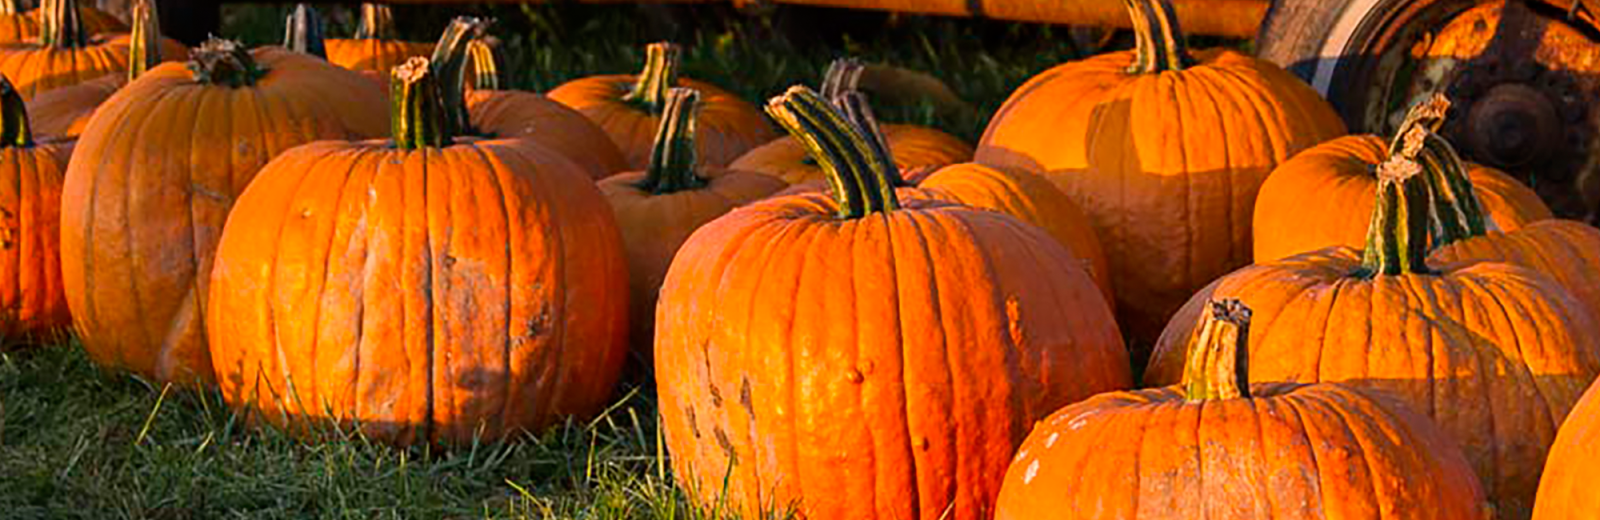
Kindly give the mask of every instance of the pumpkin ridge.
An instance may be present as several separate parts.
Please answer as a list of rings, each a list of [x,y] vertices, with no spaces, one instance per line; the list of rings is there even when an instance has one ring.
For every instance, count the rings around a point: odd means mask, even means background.
[[[371,261],[363,261],[360,275],[351,277],[352,294],[362,295],[351,299],[355,304],[352,310],[359,316],[352,321],[355,329],[351,352],[353,360],[346,402],[340,403],[340,409],[350,410],[353,417],[361,417],[359,393],[361,368],[360,347],[365,336],[365,301],[366,282],[370,278]],[[357,169],[365,162],[377,159],[370,149],[358,148],[347,156],[335,156],[347,165],[336,196],[332,198],[328,211],[336,215],[345,215],[346,196],[351,193],[353,186],[371,185],[372,179],[361,174],[362,169]],[[317,349],[322,343],[322,335],[325,298],[320,295],[326,291],[333,270],[324,267],[315,293],[319,295],[313,320],[318,326],[312,330],[310,345]],[[340,224],[336,219],[329,230],[322,266],[338,265],[333,262],[335,251],[349,251],[354,244],[355,231],[340,244]],[[369,258],[371,232],[361,231],[363,242],[361,248],[363,259]],[[308,172],[322,172],[321,165],[331,161],[333,157],[325,157],[304,169]],[[308,174],[296,189],[296,193],[300,192],[312,176]],[[364,221],[367,217],[366,202],[360,210]],[[267,306],[268,312],[276,312],[276,306]],[[284,206],[292,213],[293,203]],[[313,361],[313,373],[320,373],[316,368]],[[323,405],[328,406],[328,399],[323,399]],[[285,215],[285,222],[289,220],[289,215]],[[329,392],[335,396],[339,392]]]
[[[512,413],[511,407],[514,400],[513,378],[509,375],[513,372],[512,347],[518,335],[514,333],[515,324],[512,298],[505,298],[503,310],[505,318],[504,334],[506,339],[502,343],[500,363],[505,374],[499,413],[494,418],[510,417]],[[481,147],[467,147],[493,174],[493,183],[486,183],[494,188],[494,199],[500,210],[500,220],[506,222],[513,222],[510,208],[509,193],[505,177],[509,169],[503,161],[489,153]],[[512,248],[509,244],[503,249],[505,267],[501,289],[507,294],[513,294],[515,275],[518,266],[516,261],[517,255],[512,254]],[[508,226],[507,235],[514,241],[520,238],[516,226]]]
[[[158,336],[150,327],[151,320],[147,312],[151,310],[143,301],[146,288],[141,287],[137,276],[127,278],[128,293],[133,301],[134,318],[139,322],[138,328],[144,339],[155,348],[155,352],[140,352],[141,355],[152,355],[157,359],[167,359],[167,335]],[[154,118],[148,118],[142,121],[141,131],[117,135],[119,141],[131,140],[136,136],[152,130],[161,131],[167,124]],[[131,185],[122,188],[124,213],[122,223],[131,222],[131,212],[135,206],[132,202],[136,188]],[[134,246],[134,240],[125,225],[119,232],[129,235],[124,241],[127,246],[125,258],[130,258],[134,264],[139,264]],[[153,106],[158,106],[164,103],[175,103],[183,101],[176,96],[163,92],[149,103]],[[152,373],[159,373],[160,365],[159,361],[152,361],[150,367],[138,367],[142,371],[147,370]],[[141,150],[135,149],[127,152],[126,156],[118,158],[122,161],[131,162]],[[191,228],[190,240],[193,241],[192,228],[193,216],[190,210]],[[118,356],[123,356],[119,349]]]
[[[1312,437],[1313,429],[1312,422],[1306,420],[1307,411],[1304,409],[1312,405],[1303,392],[1295,392],[1286,396],[1282,401],[1285,408],[1292,412],[1299,427],[1295,429],[1300,438],[1304,440],[1311,468],[1315,473],[1315,478],[1317,494],[1316,511],[1326,514],[1328,509],[1326,505],[1329,501],[1324,483],[1334,480],[1327,475],[1323,462],[1324,455],[1318,447],[1319,443],[1315,442]]]
[[[1374,463],[1372,453],[1375,451],[1371,442],[1365,435],[1360,434],[1354,426],[1349,413],[1347,403],[1335,402],[1320,392],[1307,392],[1302,397],[1308,401],[1318,402],[1330,415],[1338,418],[1336,423],[1342,426],[1347,438],[1354,442],[1361,457],[1361,465],[1365,468],[1373,502],[1374,509],[1383,511],[1403,497],[1392,497],[1383,494],[1377,478],[1372,477],[1381,473],[1375,470],[1380,466]],[[1385,430],[1370,433],[1383,433],[1392,435],[1396,432]]]
[[[81,274],[82,291],[73,291],[64,286],[68,294],[92,294],[96,292],[94,280],[95,262],[92,248],[83,248],[81,263],[84,267]],[[94,169],[95,173],[88,186],[89,200],[98,200],[98,196],[102,173],[107,171],[106,164],[111,161],[111,154],[106,154],[98,158],[100,164]],[[108,135],[126,135],[122,130],[128,123],[131,118],[127,112],[123,111],[112,116],[118,118],[107,124],[118,130]],[[82,306],[82,313],[77,313],[79,321],[95,322],[97,313],[95,304]],[[95,225],[82,226],[85,243],[94,243]],[[90,204],[85,207],[79,219],[84,222],[93,222],[94,205]],[[127,360],[119,350],[111,353],[116,364],[122,366],[128,366]],[[141,310],[142,306],[134,305],[130,309]],[[131,246],[124,254],[131,254]],[[125,213],[123,222],[127,222]],[[65,193],[65,184],[62,189]]]

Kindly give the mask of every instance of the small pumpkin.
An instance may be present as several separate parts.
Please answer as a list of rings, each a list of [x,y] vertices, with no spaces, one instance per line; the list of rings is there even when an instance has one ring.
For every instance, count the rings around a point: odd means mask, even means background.
[[[609,402],[626,348],[626,267],[616,227],[601,196],[580,168],[552,153],[503,140],[455,139],[443,106],[442,91],[427,58],[414,58],[395,70],[391,79],[393,140],[323,141],[289,150],[270,162],[242,194],[218,245],[207,312],[212,357],[222,394],[229,404],[299,433],[330,422],[357,427],[367,437],[397,444],[494,442],[544,428],[568,417],[593,415]]]
[[[813,519],[906,518],[987,519],[1005,467],[1033,422],[1056,407],[1130,383],[1126,354],[1110,310],[1093,282],[1065,249],[1041,231],[1004,214],[936,201],[900,200],[890,184],[891,159],[809,89],[797,86],[769,102],[768,111],[788,130],[802,137],[827,174],[833,192],[772,198],[734,210],[696,231],[675,257],[661,291],[656,327],[656,379],[665,438],[679,485],[699,504],[718,504],[753,518],[765,507],[798,505],[800,516]]]
[[[1236,300],[1210,302],[1201,319],[1181,383],[1177,386],[1102,394],[1059,410],[1033,430],[1010,466],[996,508],[995,520],[1266,518],[1286,520],[1360,519],[1425,520],[1488,519],[1489,511],[1476,478],[1460,450],[1436,425],[1398,402],[1339,384],[1248,383],[1246,353],[1251,311]]]
[[[62,183],[74,141],[51,139],[34,141],[25,104],[7,79],[0,75],[0,310],[0,333],[8,335],[40,333],[68,325],[70,317],[60,273],[59,216]]]
[[[1411,126],[1426,125],[1435,131],[1441,126],[1450,103],[1441,95],[1417,105],[1389,143],[1373,135],[1347,136],[1332,140],[1302,152],[1276,168],[1263,185],[1254,210],[1254,257],[1257,262],[1266,262],[1333,246],[1360,247],[1364,242],[1373,202],[1371,194],[1376,185],[1375,169],[1389,156],[1399,152],[1399,137]],[[1468,164],[1463,166],[1491,221],[1501,230],[1509,231],[1521,228],[1533,222],[1553,218],[1551,212],[1534,192],[1507,174],[1488,167]]]
[[[940,167],[970,161],[973,154],[972,147],[954,136],[930,127],[902,124],[884,124],[879,127],[879,133],[887,143],[896,166],[903,170]],[[733,169],[761,173],[777,177],[792,185],[823,181],[824,176],[815,161],[809,157],[804,145],[792,136],[783,136],[750,150],[728,166]],[[865,65],[857,59],[843,58],[832,62],[824,78],[821,93],[825,99],[834,99],[846,92],[856,91],[855,84]]]
[[[550,91],[547,97],[582,113],[607,133],[625,156],[629,170],[643,170],[648,164],[655,130],[658,126],[667,91],[673,87],[689,87],[702,93],[702,106],[697,133],[697,157],[708,165],[725,166],[754,147],[778,137],[759,109],[734,95],[711,84],[679,76],[681,50],[676,44],[661,42],[646,46],[646,64],[639,75],[605,75],[582,78],[567,82]]]
[[[1219,49],[1188,53],[1170,0],[1125,0],[1135,26],[1136,50],[1106,54],[1048,69],[1018,88],[993,117],[978,144],[975,161],[983,164],[1027,169],[1044,174],[1085,210],[1107,251],[1123,329],[1133,336],[1135,345],[1148,345],[1176,309],[1199,287],[1252,261],[1251,216],[1259,186],[1276,166],[1300,151],[1345,133],[1343,124],[1331,107],[1313,90],[1276,65],[1233,50]]]
[[[30,42],[37,38],[40,32],[40,10],[26,10],[21,0],[0,0],[0,44],[19,43]],[[122,32],[128,29],[128,26],[111,14],[89,6],[79,6],[79,13],[84,29],[91,34]]]
[[[92,360],[104,366],[129,370],[156,381],[212,382],[202,313],[208,294],[211,257],[232,203],[263,165],[282,151],[313,141],[382,135],[387,127],[383,97],[373,82],[314,57],[273,47],[247,51],[233,41],[212,39],[195,50],[189,63],[165,63],[152,69],[111,96],[94,114],[81,136],[68,171],[62,198],[62,274],[78,334]]]
[[[108,34],[93,36],[82,22],[76,0],[43,0],[39,12],[41,31],[36,41],[0,45],[0,73],[12,79],[24,100],[32,100],[38,93],[95,79],[105,75],[126,73],[131,59],[130,49],[133,45],[131,36]],[[170,59],[183,55],[186,50],[178,43],[160,37],[159,54]]]
[[[430,42],[411,42],[398,39],[391,8],[387,5],[374,3],[363,3],[360,7],[358,24],[352,39],[328,39],[324,41],[326,56],[331,63],[350,70],[371,72],[380,77],[387,78],[387,73],[394,67],[413,57],[426,57],[433,53],[434,45]]]
[[[1425,261],[1432,224],[1428,181],[1438,163],[1399,156],[1380,166],[1378,192],[1365,251],[1340,247],[1257,265],[1228,275],[1196,295],[1173,320],[1159,342],[1144,381],[1149,384],[1169,384],[1179,380],[1196,318],[1208,299],[1237,298],[1254,309],[1256,326],[1250,332],[1251,381],[1340,382],[1365,390],[1386,392],[1435,420],[1461,446],[1502,518],[1527,518],[1542,465],[1561,421],[1600,371],[1600,327],[1587,309],[1556,281],[1540,273],[1504,263],[1480,262],[1430,269]]]
[[[73,137],[79,136],[97,107],[128,82],[161,63],[165,58],[156,6],[153,0],[136,0],[131,11],[132,28],[127,72],[106,74],[98,78],[73,85],[42,92],[28,103],[35,130],[42,135]]]

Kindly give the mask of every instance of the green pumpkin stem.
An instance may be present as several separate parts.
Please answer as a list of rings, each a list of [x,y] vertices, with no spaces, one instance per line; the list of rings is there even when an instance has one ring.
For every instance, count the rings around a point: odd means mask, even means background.
[[[677,85],[681,59],[681,49],[678,45],[668,42],[656,42],[648,45],[646,49],[646,61],[644,67],[637,77],[635,85],[622,99],[627,102],[639,107],[653,114],[661,112],[669,89]]]
[[[360,8],[359,20],[354,35],[354,39],[394,39],[396,33],[393,15],[389,6],[375,3],[363,3]]]
[[[853,90],[847,90],[841,94],[830,99],[843,116],[865,137],[872,151],[875,161],[880,161],[891,165],[895,164],[887,141],[876,119],[864,94]],[[889,169],[888,178],[893,187],[909,186],[896,166]]]
[[[249,51],[236,41],[212,37],[191,51],[188,66],[197,82],[204,84],[237,88],[253,86],[259,79],[267,74],[267,70],[257,64]]]
[[[33,144],[30,124],[25,104],[20,95],[10,81],[5,76],[0,76],[0,147],[27,147]]]
[[[1451,102],[1442,94],[1434,94],[1412,108],[1400,125],[1390,143],[1388,150],[1390,158],[1401,157],[1418,162],[1427,178],[1432,198],[1431,223],[1435,248],[1469,238],[1484,235],[1487,231],[1487,218],[1473,186],[1465,164],[1452,145],[1438,133],[1445,121]]]
[[[298,3],[286,20],[284,41],[283,46],[293,51],[311,55],[326,59],[323,30],[320,18],[315,9],[304,3]]]
[[[638,185],[640,189],[659,195],[700,188],[706,185],[706,180],[696,174],[695,126],[698,115],[700,94],[695,90],[687,88],[674,88],[669,91],[651,153],[651,157],[644,180]]]
[[[469,135],[474,133],[465,103],[465,70],[469,57],[468,49],[471,42],[481,37],[490,23],[487,19],[467,16],[457,16],[447,27],[435,47],[431,60],[434,75],[440,83],[445,109],[452,135]]]
[[[823,78],[820,88],[820,93],[823,98],[832,100],[847,92],[858,91],[861,77],[865,69],[865,64],[861,60],[851,57],[837,59],[831,62]]]
[[[1208,302],[1207,307],[1188,345],[1188,357],[1181,380],[1186,400],[1192,402],[1215,400],[1250,398],[1248,379],[1248,354],[1249,328],[1252,311],[1239,300],[1227,299]]]
[[[1422,168],[1416,161],[1403,157],[1396,157],[1386,161],[1378,167],[1378,186],[1363,259],[1363,276],[1390,276],[1408,273],[1423,274],[1430,272],[1426,265],[1431,214],[1428,180],[1422,173]]]
[[[1132,20],[1133,31],[1136,38],[1135,61],[1128,71],[1134,74],[1151,74],[1169,71],[1180,71],[1196,63],[1188,51],[1180,25],[1170,0],[1123,0]]]
[[[46,46],[58,48],[77,48],[87,45],[89,35],[82,24],[81,16],[76,0],[41,0],[39,19],[40,27],[40,43]]]
[[[495,50],[495,46],[488,42],[488,37],[471,40],[467,49],[473,68],[472,86],[477,90],[501,90],[499,57]]]
[[[865,136],[834,106],[820,98],[817,93],[804,86],[793,86],[784,94],[769,101],[765,110],[803,144],[822,169],[829,183],[831,192],[839,207],[838,216],[845,219],[858,219],[874,213],[894,211],[900,207],[891,178],[895,167],[874,150],[869,138]]]
[[[138,0],[133,6],[130,13],[131,27],[128,67],[128,82],[136,79],[145,72],[161,63],[163,57],[161,53],[161,32],[155,0]]]
[[[392,135],[396,148],[410,150],[425,148],[442,148],[450,144],[455,136],[445,108],[443,83],[426,57],[414,57],[391,70],[391,119]]]

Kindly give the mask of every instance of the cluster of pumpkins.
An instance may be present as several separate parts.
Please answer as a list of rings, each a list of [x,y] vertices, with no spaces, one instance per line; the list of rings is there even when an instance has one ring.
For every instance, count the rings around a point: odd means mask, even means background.
[[[457,17],[435,45],[394,41],[386,8],[364,5],[357,39],[324,41],[313,10],[296,7],[282,47],[247,48],[216,38],[191,51],[161,38],[148,0],[135,5],[130,35],[102,35],[73,0],[45,0],[37,13],[0,13],[0,75],[0,302],[10,310],[6,333],[72,327],[95,362],[164,382],[215,388],[254,419],[302,433],[331,422],[398,445],[501,438],[600,411],[631,353],[654,364],[662,426],[676,476],[692,497],[755,515],[792,506],[809,519],[1256,518],[1590,518],[1600,515],[1600,494],[1582,490],[1600,464],[1600,395],[1582,396],[1600,371],[1600,230],[1560,219],[1508,175],[1464,162],[1437,132],[1450,110],[1444,98],[1421,99],[1392,137],[1350,136],[1326,102],[1281,68],[1229,50],[1188,51],[1168,0],[1129,0],[1138,48],[1061,65],[1030,80],[997,112],[976,149],[931,128],[877,123],[858,85],[863,64],[838,60],[817,91],[797,85],[759,108],[713,85],[680,77],[677,46],[651,44],[642,73],[579,78],[544,95],[503,89],[484,20]],[[1147,390],[1130,390],[1139,365]]]

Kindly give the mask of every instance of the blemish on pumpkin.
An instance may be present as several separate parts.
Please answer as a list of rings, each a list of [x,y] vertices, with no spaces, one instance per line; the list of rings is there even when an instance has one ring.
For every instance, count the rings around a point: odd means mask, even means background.
[[[443,259],[443,263],[446,268],[451,268],[455,265],[457,261],[456,257],[449,255],[445,255]]]
[[[544,307],[539,314],[529,319],[526,329],[526,337],[530,339],[545,335],[551,328],[553,319],[550,314],[548,307]]]
[[[723,400],[719,388],[714,383],[710,383],[708,386],[712,404],[716,408],[721,408],[723,404]]]
[[[313,211],[311,207],[307,207],[302,209],[300,213],[300,217],[304,219],[307,218],[311,218],[313,215]]]
[[[740,404],[752,417],[755,415],[753,407],[753,390],[752,385],[748,377],[741,377],[740,394]]]
[[[695,409],[691,406],[685,406],[684,411],[687,417],[692,434],[697,439],[703,438],[703,436],[698,425]]]
[[[855,369],[849,369],[846,374],[846,379],[851,383],[855,384],[859,384],[864,381],[864,377],[860,371]]]
[[[925,437],[917,437],[914,442],[915,447],[923,451],[928,451],[931,447],[931,442],[929,438]]]
[[[1020,313],[1020,304],[1015,296],[1008,296],[1006,303],[1006,312],[1008,323],[1008,328],[1009,336],[1014,345],[1024,345]]]
[[[1036,477],[1039,470],[1040,464],[1039,460],[1034,460],[1027,468],[1024,475],[1024,484],[1030,484]]]
[[[15,224],[16,216],[13,212],[4,208],[0,208],[0,218],[4,221],[3,228],[0,228],[0,248],[7,249],[11,249],[16,245],[16,241],[18,229]]]

